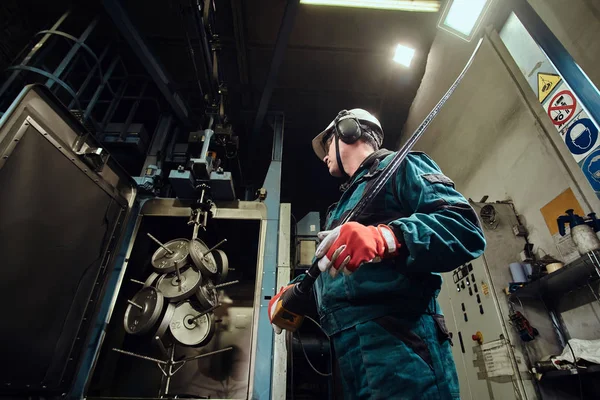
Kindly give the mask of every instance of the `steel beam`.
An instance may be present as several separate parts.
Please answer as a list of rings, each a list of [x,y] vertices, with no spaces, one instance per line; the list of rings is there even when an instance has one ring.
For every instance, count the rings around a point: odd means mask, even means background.
[[[300,0],[287,0],[286,6],[280,27],[274,50],[270,68],[261,97],[253,127],[252,142],[256,143],[257,136],[260,132],[268,108],[272,93],[275,87],[279,70],[282,63],[292,30],[299,5]]]
[[[133,25],[126,12],[119,0],[103,0],[104,7],[123,37],[129,44],[131,48],[154,81],[160,91],[171,107],[176,117],[186,126],[191,126],[188,108],[181,96],[173,90],[173,81],[153,54],[141,35]]]
[[[595,121],[600,122],[600,93],[596,87],[575,61],[566,49],[554,34],[548,27],[527,0],[519,0],[514,2],[514,11],[517,16],[534,40],[543,51],[549,59],[551,63],[556,68],[579,99],[588,113]]]

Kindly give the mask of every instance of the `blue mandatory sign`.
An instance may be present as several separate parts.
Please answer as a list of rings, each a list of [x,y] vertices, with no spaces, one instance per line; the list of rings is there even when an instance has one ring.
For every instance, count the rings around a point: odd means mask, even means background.
[[[582,171],[595,191],[600,191],[600,147],[588,155],[582,163],[581,166]]]
[[[581,118],[570,126],[565,136],[565,142],[572,154],[579,155],[584,154],[594,147],[598,138],[598,130],[592,121],[588,118]]]

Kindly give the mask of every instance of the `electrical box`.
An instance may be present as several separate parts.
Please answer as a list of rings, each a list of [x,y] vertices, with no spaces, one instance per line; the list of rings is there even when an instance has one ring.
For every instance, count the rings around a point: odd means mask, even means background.
[[[512,279],[509,270],[509,264],[518,260],[520,254],[526,243],[524,237],[514,235],[513,228],[518,223],[511,205],[502,203],[476,204],[472,206],[481,218],[487,246],[483,256],[449,273],[443,274],[444,283],[439,296],[439,301],[446,317],[447,325],[453,336],[453,351],[459,379],[462,399],[484,400],[489,399],[537,399],[536,389],[533,385],[531,376],[528,370],[525,348],[517,332],[510,324],[510,307],[504,290]]]

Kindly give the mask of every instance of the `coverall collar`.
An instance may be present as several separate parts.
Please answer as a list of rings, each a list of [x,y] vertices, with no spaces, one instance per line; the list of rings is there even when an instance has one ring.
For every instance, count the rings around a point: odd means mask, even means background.
[[[349,178],[347,182],[346,182],[340,186],[340,190],[343,192],[345,191],[354,183],[360,178],[368,174],[372,174],[376,171],[379,164],[380,160],[386,157],[393,152],[382,148],[372,153],[365,158],[359,167],[353,175],[353,176]]]

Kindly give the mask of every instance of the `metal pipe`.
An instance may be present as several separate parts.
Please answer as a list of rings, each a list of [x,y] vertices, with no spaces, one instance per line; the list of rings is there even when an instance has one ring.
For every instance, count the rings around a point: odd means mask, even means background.
[[[145,309],[142,306],[128,299],[127,298],[127,302],[131,305],[143,311]]]
[[[215,285],[215,288],[220,288],[228,286],[239,283],[239,280],[233,280],[235,281],[226,282],[221,284]],[[231,270],[230,268],[229,270]]]
[[[161,247],[170,254],[172,254],[175,252],[173,251],[165,246],[165,245],[152,235],[149,233],[147,233],[147,236]]]
[[[234,348],[232,347],[228,347],[223,349],[222,349],[207,353],[195,356],[188,358],[185,359],[186,362],[189,361],[195,360],[201,358],[214,355],[220,353],[232,350]]]
[[[194,322],[199,318],[213,311],[217,308],[221,306],[221,304],[216,304],[218,305],[213,306],[197,315],[195,317],[191,318],[191,321]]]
[[[155,362],[159,364],[168,364],[165,361],[150,357],[141,355],[127,351],[121,350],[122,349],[113,348],[112,350],[116,352],[131,356],[145,360]]]
[[[224,239],[222,240],[207,251],[203,256],[203,258],[205,257],[220,246],[226,242],[227,242],[227,239]]]

